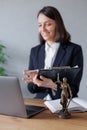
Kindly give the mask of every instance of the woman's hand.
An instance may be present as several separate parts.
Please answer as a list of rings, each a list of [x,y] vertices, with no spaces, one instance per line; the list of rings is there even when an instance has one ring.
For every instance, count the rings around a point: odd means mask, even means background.
[[[45,76],[40,76],[40,81],[37,77],[37,73],[33,79],[33,83],[37,85],[39,87],[52,88],[50,89],[57,90],[57,86],[51,79],[47,78],[43,77]]]
[[[36,77],[34,76],[38,74],[38,70],[28,71],[30,70],[25,70],[24,69],[23,74],[27,76],[21,79],[23,80],[28,83],[29,83],[33,82],[33,78]]]
[[[38,70],[32,71],[25,70],[24,69],[23,74],[27,76],[27,77],[22,78],[25,82],[30,83],[31,83],[31,82],[35,84],[39,87],[52,88],[50,89],[57,90],[57,86],[51,79],[47,78],[43,77],[45,76],[40,76],[40,79],[37,78],[38,74]]]

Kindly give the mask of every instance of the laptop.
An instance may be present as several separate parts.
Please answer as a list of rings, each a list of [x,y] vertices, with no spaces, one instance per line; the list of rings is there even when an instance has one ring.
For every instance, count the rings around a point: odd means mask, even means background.
[[[39,112],[43,112],[41,111],[45,110],[45,107],[39,106],[27,105],[26,107],[24,104],[24,100],[22,94],[20,85],[19,80],[17,77],[5,76],[0,76],[0,114],[2,114],[12,116],[20,117],[25,118],[29,118],[39,113]]]

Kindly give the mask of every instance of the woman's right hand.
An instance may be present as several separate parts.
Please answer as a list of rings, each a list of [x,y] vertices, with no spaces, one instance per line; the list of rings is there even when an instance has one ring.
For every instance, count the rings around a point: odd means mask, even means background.
[[[24,70],[23,73],[25,76],[25,77],[21,79],[23,80],[27,83],[29,83],[33,82],[34,77],[38,74],[38,70],[31,70],[33,71],[29,70],[31,71],[27,70]]]

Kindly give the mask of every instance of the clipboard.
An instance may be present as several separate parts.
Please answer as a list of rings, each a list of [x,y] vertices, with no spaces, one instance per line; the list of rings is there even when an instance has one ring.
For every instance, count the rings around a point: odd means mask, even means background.
[[[59,73],[59,77],[61,81],[65,76],[67,78],[69,83],[72,83],[78,74],[80,70],[80,68],[78,67],[71,67],[67,66],[63,66],[61,67],[54,67],[50,69],[40,69],[38,74],[38,78],[40,79],[40,75],[45,76],[43,77],[49,78],[53,80],[53,82],[56,82],[57,80],[57,76]]]

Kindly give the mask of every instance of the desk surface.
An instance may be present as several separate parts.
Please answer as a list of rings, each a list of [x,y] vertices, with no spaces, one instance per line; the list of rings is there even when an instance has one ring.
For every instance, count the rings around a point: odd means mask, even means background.
[[[8,116],[0,115],[0,130],[87,130],[87,112],[83,113],[74,113],[72,114],[72,118],[70,119],[60,119],[55,115],[48,110],[46,110],[33,117],[29,119],[25,119],[21,118]],[[36,105],[42,106],[44,105],[42,100],[30,99],[25,99],[25,103],[27,104]]]

